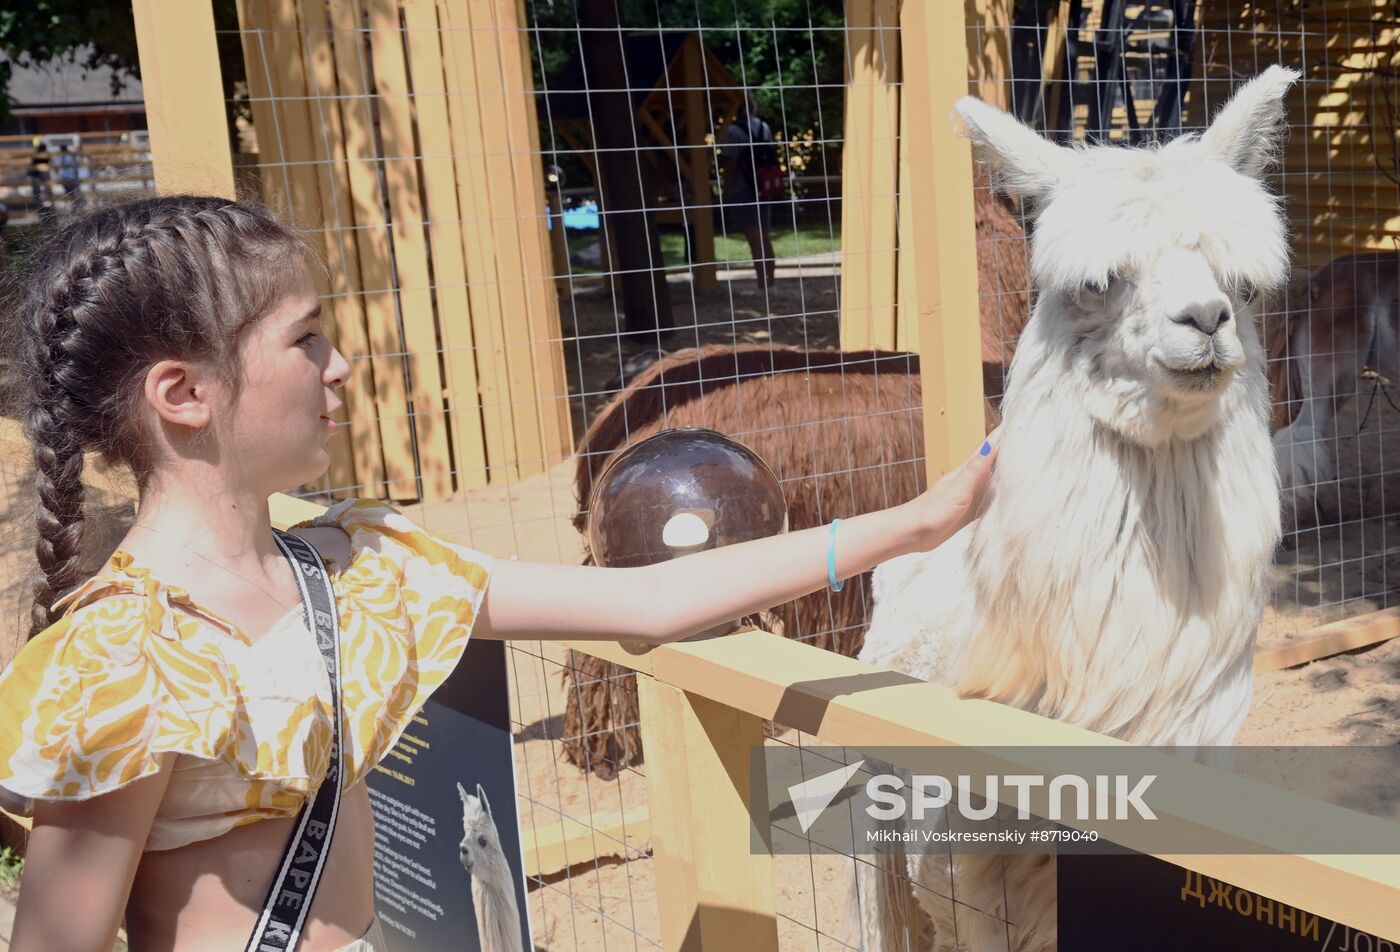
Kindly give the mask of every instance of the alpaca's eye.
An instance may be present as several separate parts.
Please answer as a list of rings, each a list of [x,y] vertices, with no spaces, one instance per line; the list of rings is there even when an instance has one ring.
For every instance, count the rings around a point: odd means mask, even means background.
[[[477,841],[480,847],[484,848],[488,845],[486,837],[483,835],[478,835]]]
[[[1258,288],[1253,282],[1247,281],[1241,281],[1238,287],[1237,293],[1241,300],[1249,302],[1254,300],[1257,296],[1258,292]]]
[[[1083,291],[1088,294],[1093,295],[1104,295],[1112,288],[1117,276],[1110,272],[1102,280],[1096,279],[1090,279],[1085,281],[1083,285]]]

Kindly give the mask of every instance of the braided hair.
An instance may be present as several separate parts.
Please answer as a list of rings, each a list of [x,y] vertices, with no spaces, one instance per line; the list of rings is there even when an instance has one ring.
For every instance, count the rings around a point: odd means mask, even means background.
[[[105,207],[69,219],[29,254],[9,322],[16,340],[7,348],[18,376],[19,413],[34,450],[38,564],[29,638],[53,623],[52,603],[80,582],[84,452],[96,451],[107,464],[129,466],[143,495],[160,461],[144,404],[144,379],[150,367],[167,358],[208,366],[237,399],[240,381],[239,343],[243,330],[275,305],[304,261],[300,239],[264,208],[216,197],[166,196]]]

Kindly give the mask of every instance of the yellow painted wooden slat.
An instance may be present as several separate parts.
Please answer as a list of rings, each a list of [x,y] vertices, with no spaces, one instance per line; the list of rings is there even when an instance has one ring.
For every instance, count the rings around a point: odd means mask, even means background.
[[[499,303],[498,341],[504,352],[508,402],[514,434],[514,465],[522,476],[540,471],[544,460],[544,435],[537,399],[535,356],[537,317],[531,310],[533,294],[524,259],[528,253],[517,218],[531,211],[520,206],[515,158],[507,151],[524,145],[512,137],[508,100],[519,93],[519,85],[507,74],[506,47],[516,48],[511,34],[501,32],[501,0],[464,4],[466,35],[471,41],[474,72],[469,82],[473,84],[481,138],[471,148],[484,170],[484,192],[477,192],[475,213],[487,219],[486,248],[494,262],[494,277]],[[538,216],[544,207],[543,200],[533,214]]]
[[[251,191],[258,195],[263,203],[274,209],[285,208],[285,196],[281,180],[276,173],[283,160],[281,138],[276,132],[277,118],[267,64],[270,54],[266,33],[265,3],[261,0],[237,0],[237,10],[254,133],[258,149],[256,156],[258,182],[239,181],[240,191]]]
[[[308,107],[314,127],[312,139],[321,194],[324,260],[331,296],[327,302],[335,344],[350,364],[350,376],[342,392],[346,404],[334,417],[347,425],[335,438],[349,445],[353,457],[354,482],[332,485],[333,496],[359,495],[380,498],[386,494],[381,437],[375,411],[374,385],[360,273],[359,249],[353,231],[355,224],[334,55],[333,38],[327,5],[319,0],[297,0],[309,90],[313,98]]]
[[[449,397],[453,456],[459,488],[477,488],[486,485],[488,470],[474,348],[470,333],[471,321],[464,256],[461,244],[461,219],[447,105],[447,91],[437,10],[434,0],[403,0],[405,34],[422,158],[421,173],[426,206],[438,316]],[[446,327],[455,324],[467,333],[454,333],[449,343]]]
[[[775,952],[778,948],[772,856],[749,845],[751,820],[747,802],[750,790],[751,748],[764,745],[762,719],[643,676],[637,676],[640,723],[647,755],[648,802],[657,806],[650,820],[663,949],[687,952],[731,948],[754,952]]]
[[[900,38],[897,0],[861,0],[847,4],[847,95],[845,135],[842,152],[842,239],[841,342],[843,349],[894,348],[896,339],[898,171],[900,139]]]
[[[963,9],[955,4],[905,4],[903,8],[904,72],[903,94],[911,99],[902,136],[903,147],[919,158],[922,167],[911,183],[912,238],[906,252],[915,255],[916,285],[927,469],[930,485],[973,450],[985,435],[981,365],[981,342],[970,142],[958,135],[950,116],[954,102],[963,94],[967,75]]]
[[[186,0],[133,0],[132,5],[156,188],[163,193],[188,192],[235,197],[235,185],[211,3]]]
[[[364,40],[362,10],[359,0],[345,0],[328,5],[333,31],[333,47],[339,87],[350,204],[356,225],[355,238],[360,263],[361,295],[366,317],[366,330],[374,385],[375,415],[381,439],[386,487],[384,498],[400,500],[414,499],[417,491],[411,422],[409,418],[404,343],[398,331],[398,319],[390,261],[389,229],[382,204],[377,172],[379,158],[368,88],[369,62]]]
[[[467,0],[438,0],[439,21],[444,31],[444,57],[447,68],[448,100],[466,264],[471,322],[470,341],[476,352],[483,425],[492,482],[513,480],[519,477],[517,442],[506,355],[502,305],[493,244],[485,139],[482,122],[481,97],[476,87],[477,58]],[[444,326],[446,334],[460,335],[458,328]]]
[[[497,28],[502,37],[503,78],[513,185],[517,212],[512,220],[522,249],[523,275],[527,294],[534,374],[532,397],[541,432],[540,456],[530,472],[540,472],[572,454],[573,445],[558,298],[550,278],[549,250],[545,216],[545,202],[538,115],[534,95],[529,32],[524,0],[496,0]]]
[[[243,0],[243,6],[252,10],[257,23],[264,29],[259,38],[266,60],[253,68],[264,74],[274,98],[272,113],[273,127],[259,130],[259,143],[276,138],[277,165],[264,167],[265,194],[279,196],[269,204],[297,228],[311,234],[326,228],[323,216],[326,202],[321,193],[314,139],[315,119],[310,108],[302,42],[303,34],[295,6],[269,0]],[[328,441],[331,460],[326,478],[330,487],[353,487],[358,483],[351,451],[349,429]],[[323,267],[311,268],[318,294],[324,299],[333,291],[329,275]],[[335,327],[334,311],[338,303],[334,298],[325,305],[331,312],[329,324]],[[345,413],[339,412],[336,417],[344,421]],[[266,191],[270,181],[276,191]]]
[[[407,491],[424,499],[445,499],[453,493],[450,449],[434,315],[434,298],[423,223],[419,170],[412,117],[413,108],[403,47],[404,39],[396,0],[367,0],[369,35],[381,139],[384,151],[382,170],[387,194],[394,253],[395,281],[409,377],[408,395],[417,452],[418,485],[390,488],[395,497]]]

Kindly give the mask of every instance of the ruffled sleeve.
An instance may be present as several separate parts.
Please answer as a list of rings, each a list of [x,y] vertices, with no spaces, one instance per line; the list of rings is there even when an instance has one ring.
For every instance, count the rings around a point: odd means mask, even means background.
[[[340,526],[351,539],[348,565],[329,564],[337,598],[341,632],[344,706],[351,735],[351,775],[359,775],[383,758],[429,696],[456,668],[466,648],[494,564],[491,557],[424,531],[391,505],[366,498],[338,502],[321,514],[292,528]]]
[[[218,656],[206,656],[182,642],[174,626],[167,635],[151,624],[151,607],[143,596],[115,593],[71,610],[23,648],[0,678],[0,800],[9,811],[31,816],[34,799],[80,800],[117,789],[158,771],[162,753],[184,753],[211,760],[220,758],[236,739],[232,699],[236,695],[230,672]]]

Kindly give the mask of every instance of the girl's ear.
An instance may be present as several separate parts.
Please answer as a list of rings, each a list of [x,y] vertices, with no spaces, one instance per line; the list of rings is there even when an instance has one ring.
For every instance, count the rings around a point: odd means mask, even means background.
[[[164,421],[199,429],[206,426],[212,421],[213,409],[212,399],[215,393],[214,382],[208,373],[187,362],[167,359],[157,363],[148,370],[144,383],[144,394],[147,402]]]

